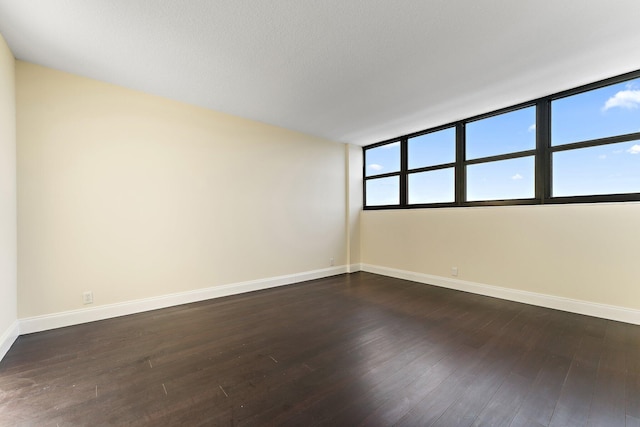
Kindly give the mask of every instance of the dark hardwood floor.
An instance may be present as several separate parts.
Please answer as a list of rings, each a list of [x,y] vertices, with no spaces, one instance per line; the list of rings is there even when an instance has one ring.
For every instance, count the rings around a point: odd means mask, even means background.
[[[459,292],[365,273],[357,273],[23,336],[18,339],[0,364],[0,426],[60,426],[145,425],[158,426],[237,425],[346,426],[640,426],[640,327]]]

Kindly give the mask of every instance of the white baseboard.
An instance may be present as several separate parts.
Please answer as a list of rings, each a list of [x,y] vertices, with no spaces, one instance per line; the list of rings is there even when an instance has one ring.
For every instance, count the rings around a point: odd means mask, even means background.
[[[19,335],[19,321],[14,321],[10,327],[0,335],[0,361],[2,360]]]
[[[111,318],[164,308],[211,299],[281,286],[347,273],[347,266],[337,266],[329,268],[275,277],[217,286],[190,291],[94,307],[27,318],[19,319],[19,334],[26,334]]]
[[[640,310],[636,310],[622,307],[602,304],[556,296],[489,285],[456,279],[366,264],[361,264],[361,270],[363,271],[406,280],[493,297],[533,305],[580,314],[612,320],[633,324],[640,325]]]
[[[347,273],[354,273],[360,271],[361,271],[361,264],[359,263],[355,263],[357,264],[351,264],[347,266]]]
[[[640,311],[626,308],[555,296],[494,286],[444,277],[366,264],[352,264],[341,266],[269,278],[224,285],[120,303],[20,319],[13,324],[0,337],[0,361],[20,334],[26,334],[132,314],[249,292],[281,286],[347,273],[362,271],[493,297],[518,302],[570,312],[634,324],[640,325]]]

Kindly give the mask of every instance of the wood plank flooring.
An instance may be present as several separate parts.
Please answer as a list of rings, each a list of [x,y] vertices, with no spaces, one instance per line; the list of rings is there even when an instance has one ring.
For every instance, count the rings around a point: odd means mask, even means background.
[[[19,337],[0,365],[0,426],[106,426],[110,425],[157,426],[358,426],[640,426],[640,327],[459,292],[361,272],[289,286],[49,331]]]

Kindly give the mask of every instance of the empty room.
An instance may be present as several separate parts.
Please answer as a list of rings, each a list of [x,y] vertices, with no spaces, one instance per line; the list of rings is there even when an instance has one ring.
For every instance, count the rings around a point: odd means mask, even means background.
[[[633,0],[328,1],[0,0],[0,426],[582,426],[640,426],[640,272],[638,268],[640,201],[640,2]]]

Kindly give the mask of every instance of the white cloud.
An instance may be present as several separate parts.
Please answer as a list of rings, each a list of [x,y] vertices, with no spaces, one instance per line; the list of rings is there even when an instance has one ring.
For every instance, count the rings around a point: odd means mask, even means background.
[[[598,158],[601,159],[606,159],[607,157],[607,155],[603,154],[601,155],[599,155]]]
[[[631,147],[631,148],[627,150],[628,153],[633,154],[640,154],[640,144],[636,144]]]
[[[376,171],[380,171],[385,168],[381,165],[377,164],[370,164],[368,167],[372,170]]]
[[[519,180],[523,179],[523,176],[518,173],[515,174],[515,175],[510,178],[513,180]]]
[[[528,131],[531,132],[535,131],[536,129],[536,125],[535,123],[533,124],[528,127]]]
[[[613,154],[619,154],[623,153],[623,150],[615,150],[614,149]]]
[[[619,107],[619,108],[634,109],[640,107],[640,90],[627,89],[622,91],[617,92],[614,96],[609,98],[606,102],[601,111],[605,111],[612,108]]]
[[[395,142],[390,144],[389,144],[382,146],[382,147],[386,149],[393,148],[399,146],[400,143],[399,142]]]

